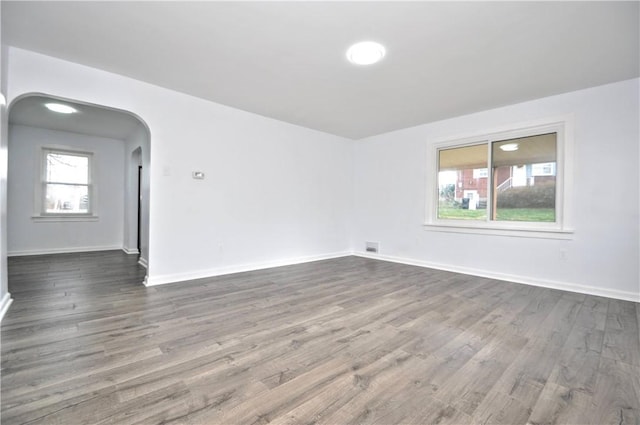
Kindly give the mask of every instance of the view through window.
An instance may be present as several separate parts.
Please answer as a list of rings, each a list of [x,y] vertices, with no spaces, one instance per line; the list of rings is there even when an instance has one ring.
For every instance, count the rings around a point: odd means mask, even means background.
[[[90,214],[90,194],[91,190],[90,171],[90,164],[91,154],[59,151],[45,150],[44,155],[44,164],[43,193],[44,199],[43,212],[50,214]]]
[[[438,196],[437,219],[446,219],[488,221],[556,222],[556,214],[557,132],[517,138],[484,142],[471,145],[441,149],[438,152]]]

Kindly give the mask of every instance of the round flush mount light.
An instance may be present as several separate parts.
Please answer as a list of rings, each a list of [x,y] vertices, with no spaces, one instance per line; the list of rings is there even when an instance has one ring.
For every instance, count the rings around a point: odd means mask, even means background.
[[[57,103],[46,103],[45,107],[54,112],[65,114],[69,114],[78,112],[76,109],[68,105]]]
[[[347,50],[346,55],[348,60],[352,63],[358,65],[371,65],[383,59],[386,53],[385,47],[376,42],[370,41],[363,41],[365,42],[360,42],[353,45]]]
[[[510,144],[505,144],[500,146],[500,149],[507,152],[516,151],[518,150],[518,144],[516,143],[508,143]]]

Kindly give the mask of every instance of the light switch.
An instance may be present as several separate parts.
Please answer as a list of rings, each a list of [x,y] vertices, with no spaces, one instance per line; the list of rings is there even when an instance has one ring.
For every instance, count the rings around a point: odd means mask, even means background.
[[[192,174],[193,179],[197,179],[202,180],[206,177],[205,176],[204,172],[200,171],[193,171]]]

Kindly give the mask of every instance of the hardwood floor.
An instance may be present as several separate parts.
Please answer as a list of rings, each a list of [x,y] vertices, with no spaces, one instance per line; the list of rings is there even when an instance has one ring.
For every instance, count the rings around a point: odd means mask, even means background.
[[[350,257],[148,288],[140,284],[144,274],[133,256],[110,252],[9,258],[10,290],[15,300],[1,327],[1,424],[465,424],[470,423],[537,424],[640,424],[640,349],[638,324],[639,304],[354,257]]]

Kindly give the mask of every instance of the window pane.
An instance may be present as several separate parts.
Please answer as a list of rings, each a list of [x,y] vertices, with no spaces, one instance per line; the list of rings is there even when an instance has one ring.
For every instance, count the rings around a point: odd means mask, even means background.
[[[88,175],[89,158],[85,156],[70,155],[57,153],[48,153],[46,156],[46,182],[67,183],[89,184]]]
[[[556,133],[547,134],[508,140],[492,143],[493,173],[493,191],[495,199],[495,206],[493,214],[493,220],[504,221],[555,222],[556,217],[555,208],[556,178],[556,151],[557,137]]]
[[[487,144],[476,145],[457,148],[440,150],[438,156],[438,184],[439,194],[438,219],[487,220],[487,184],[488,180],[487,165]]]
[[[50,184],[45,184],[46,195],[45,198],[45,211],[48,213],[89,213],[89,205],[88,186],[84,185],[72,185]]]

